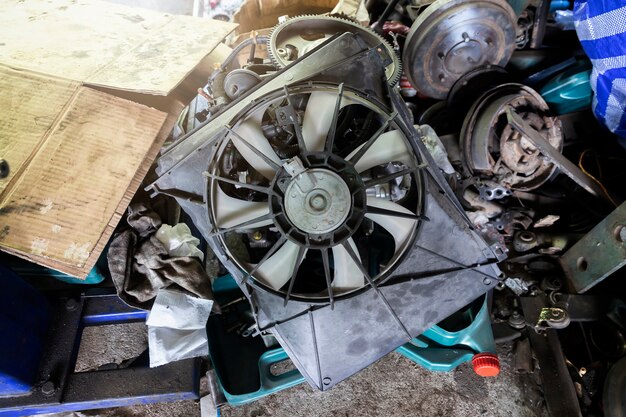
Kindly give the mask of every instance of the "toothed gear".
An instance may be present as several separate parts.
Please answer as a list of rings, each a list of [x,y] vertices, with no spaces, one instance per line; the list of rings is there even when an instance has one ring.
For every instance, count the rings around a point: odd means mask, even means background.
[[[355,18],[348,15],[344,13],[332,13],[327,16],[329,17],[334,17],[349,21],[356,24],[361,25],[359,21]]]
[[[348,18],[335,16],[301,15],[287,20],[279,24],[272,29],[267,44],[268,53],[273,62],[279,67],[284,67],[314,48],[330,37],[338,33],[348,32],[361,34],[368,45],[373,47],[382,44],[393,61],[386,68],[385,72],[389,85],[395,86],[398,82],[402,73],[402,68],[400,60],[395,50],[386,40],[373,31]],[[287,45],[291,45],[297,48],[297,55],[290,57],[290,51]]]

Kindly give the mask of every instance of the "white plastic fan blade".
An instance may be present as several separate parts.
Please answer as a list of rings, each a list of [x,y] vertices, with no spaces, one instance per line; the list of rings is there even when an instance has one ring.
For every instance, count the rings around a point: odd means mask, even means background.
[[[259,268],[254,275],[275,290],[278,290],[288,282],[292,275],[298,256],[299,246],[291,241],[287,241],[280,249],[266,260]]]
[[[365,283],[365,279],[363,274],[359,268],[342,245],[337,245],[332,248],[334,263],[334,278],[332,282],[333,289],[338,290],[350,290],[363,287]],[[348,238],[348,242],[354,253],[358,255],[359,253],[352,238]]]
[[[215,200],[213,204],[215,208],[216,222],[218,227],[223,228],[233,227],[262,216],[270,213],[269,202],[252,202],[231,197],[224,193],[218,185],[215,185],[216,192],[213,195]],[[272,220],[268,219],[245,227],[250,228],[259,227],[272,224]]]
[[[327,135],[330,129],[335,109],[338,93],[322,92],[314,92],[310,95],[304,115],[302,127],[302,136],[308,152],[319,152],[323,151]],[[340,108],[348,104],[348,100],[343,97]]]
[[[397,253],[403,250],[409,239],[417,220],[408,218],[396,217],[388,215],[372,214],[368,213],[365,216],[385,229],[393,236],[395,243],[395,252]],[[387,200],[374,197],[367,197],[367,205],[370,206],[397,212],[409,214],[415,214],[401,205]]]
[[[357,162],[355,166],[357,172],[362,172],[373,167],[394,161],[401,161],[409,167],[413,167],[414,163],[412,162],[411,153],[404,141],[401,132],[394,130],[380,135],[366,152]],[[350,159],[364,145],[362,145],[345,158]]]
[[[265,108],[257,111],[233,130],[251,145],[257,149],[269,159],[275,162],[280,166],[282,161],[274,151],[261,129],[261,121]],[[244,158],[255,170],[268,179],[272,179],[275,174],[274,168],[268,164],[245,144],[234,135],[229,135],[235,146]]]

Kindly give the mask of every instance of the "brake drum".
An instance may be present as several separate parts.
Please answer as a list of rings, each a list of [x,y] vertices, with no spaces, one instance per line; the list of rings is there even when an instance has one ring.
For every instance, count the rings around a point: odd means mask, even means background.
[[[449,0],[437,0],[429,6],[418,17],[413,24],[407,38],[403,55],[403,61],[406,67],[406,74],[413,86],[424,95],[438,99],[445,99],[453,84],[464,74],[480,66],[487,64],[505,66],[514,51],[515,41],[516,15],[506,0],[483,0],[477,1]]]

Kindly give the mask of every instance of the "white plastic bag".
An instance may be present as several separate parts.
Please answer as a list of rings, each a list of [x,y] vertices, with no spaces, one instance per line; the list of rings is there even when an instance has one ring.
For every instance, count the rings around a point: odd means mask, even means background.
[[[208,337],[206,331],[206,326],[214,301],[194,297],[175,290],[161,289],[158,293],[151,311],[146,322],[148,329],[148,338],[150,361],[150,367],[155,367],[179,360],[208,355]]]
[[[191,232],[188,226],[184,223],[180,223],[173,226],[163,224],[158,230],[156,234],[157,239],[164,245],[167,250],[169,255],[173,257],[194,256],[203,260],[203,253],[198,248],[200,240],[190,234]]]

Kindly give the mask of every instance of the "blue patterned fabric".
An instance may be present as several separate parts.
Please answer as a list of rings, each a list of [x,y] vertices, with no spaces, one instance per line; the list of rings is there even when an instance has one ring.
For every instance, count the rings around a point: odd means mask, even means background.
[[[596,117],[612,132],[626,139],[626,0],[575,0],[574,5],[574,17],[577,34],[585,51],[593,65],[593,69],[590,81],[595,94],[592,106]]]

